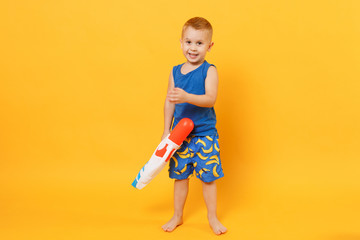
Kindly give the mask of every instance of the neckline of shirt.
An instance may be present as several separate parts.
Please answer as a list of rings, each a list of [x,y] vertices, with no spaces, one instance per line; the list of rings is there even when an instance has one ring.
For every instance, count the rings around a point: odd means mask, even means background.
[[[185,63],[181,64],[180,69],[179,71],[181,75],[185,76],[197,70],[198,69],[199,69],[205,64],[206,60],[204,60],[204,61],[200,66],[193,70],[185,74],[184,75],[181,71],[182,67]]]

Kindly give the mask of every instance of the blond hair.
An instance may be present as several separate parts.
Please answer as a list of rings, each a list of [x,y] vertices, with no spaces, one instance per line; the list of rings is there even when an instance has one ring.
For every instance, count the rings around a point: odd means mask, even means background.
[[[181,38],[183,38],[184,33],[187,28],[190,27],[191,27],[197,30],[204,30],[208,31],[210,39],[211,40],[212,38],[213,30],[212,26],[209,21],[204,18],[200,17],[196,17],[189,19],[184,25],[182,31]]]

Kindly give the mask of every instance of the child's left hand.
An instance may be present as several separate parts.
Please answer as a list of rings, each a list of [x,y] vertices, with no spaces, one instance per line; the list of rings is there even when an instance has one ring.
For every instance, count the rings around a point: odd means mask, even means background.
[[[187,98],[188,94],[187,92],[180,88],[174,88],[168,92],[167,98],[171,103],[180,104],[178,103],[183,103],[187,102]]]

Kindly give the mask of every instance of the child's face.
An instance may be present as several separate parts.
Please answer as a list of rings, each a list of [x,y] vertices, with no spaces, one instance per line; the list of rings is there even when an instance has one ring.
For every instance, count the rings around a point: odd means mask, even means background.
[[[197,30],[191,27],[189,27],[184,31],[183,36],[184,37],[180,40],[183,53],[189,63],[194,64],[199,64],[203,62],[205,58],[207,51],[210,51],[214,43],[212,42],[211,41],[211,37],[208,31],[206,30]]]

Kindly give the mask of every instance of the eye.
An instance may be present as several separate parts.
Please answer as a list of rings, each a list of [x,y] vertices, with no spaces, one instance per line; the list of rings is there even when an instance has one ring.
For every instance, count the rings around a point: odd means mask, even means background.
[[[190,41],[186,41],[187,44],[190,44],[192,42]]]
[[[197,45],[200,45],[198,46],[202,45],[202,42],[198,42]]]

